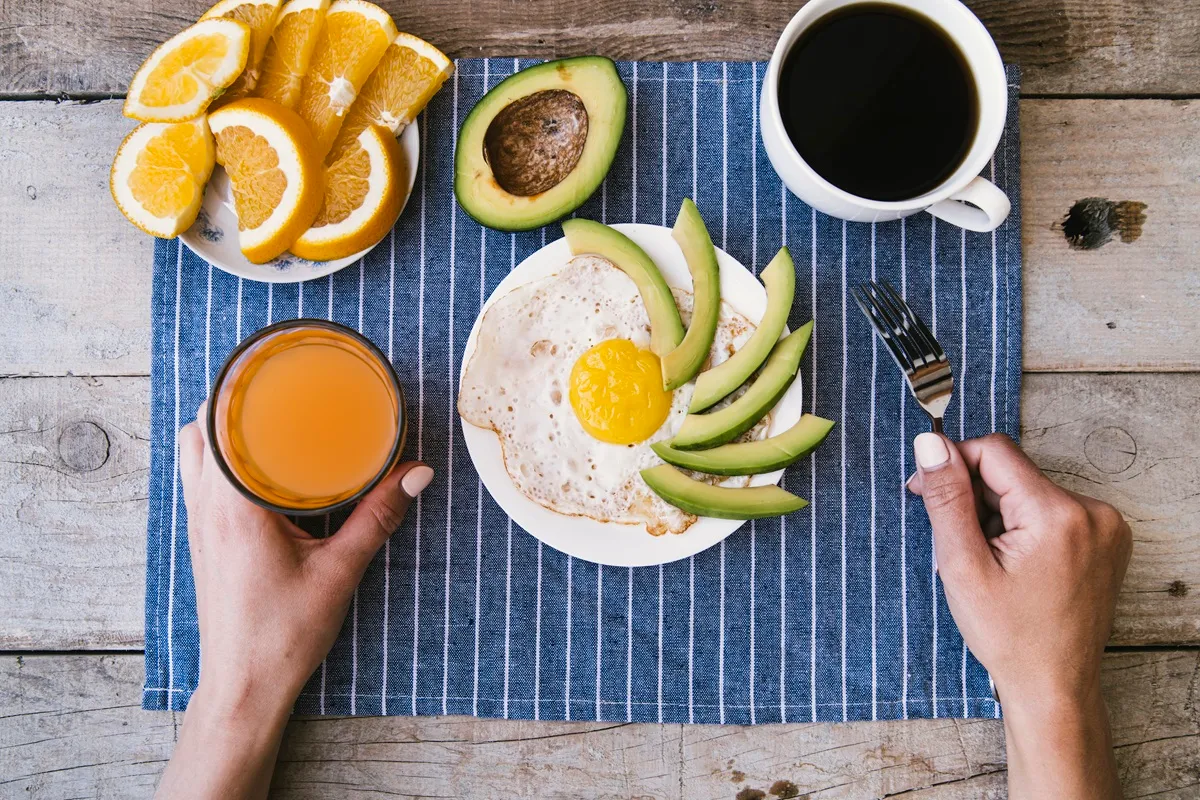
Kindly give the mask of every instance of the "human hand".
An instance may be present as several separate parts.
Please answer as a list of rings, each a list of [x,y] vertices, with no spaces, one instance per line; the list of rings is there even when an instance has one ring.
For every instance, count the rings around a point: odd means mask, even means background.
[[[357,587],[371,559],[399,525],[411,500],[430,483],[434,472],[426,465],[413,462],[399,465],[361,500],[343,526],[331,538],[315,539],[284,517],[254,504],[230,484],[216,462],[200,428],[194,421],[179,431],[180,467],[188,516],[188,536],[195,584],[201,655],[200,684],[190,700],[174,755],[158,785],[158,798],[265,798],[283,730],[296,697],[335,641]],[[202,404],[197,419],[205,418]]]
[[[921,434],[913,444],[919,469],[908,488],[923,497],[933,528],[936,560],[950,610],[972,652],[989,671],[1003,702],[1010,745],[1010,788],[1012,796],[1095,797],[1118,796],[1099,681],[1100,659],[1111,631],[1117,596],[1131,554],[1131,529],[1111,505],[1064,490],[1051,482],[1007,436],[997,435],[956,443],[936,434]],[[1054,775],[1039,782],[1032,762]],[[1091,764],[1090,775],[1064,774]]]
[[[200,630],[201,688],[220,694],[227,704],[238,705],[252,698],[256,705],[289,706],[333,645],[350,605],[352,596],[373,556],[400,524],[411,500],[430,483],[434,472],[427,466],[413,462],[400,465],[363,498],[337,534],[324,539],[315,539],[285,517],[250,502],[228,480],[216,462],[200,426],[194,421],[180,431],[180,466],[188,517],[188,530]],[[205,408],[202,404],[197,419],[203,420]]]

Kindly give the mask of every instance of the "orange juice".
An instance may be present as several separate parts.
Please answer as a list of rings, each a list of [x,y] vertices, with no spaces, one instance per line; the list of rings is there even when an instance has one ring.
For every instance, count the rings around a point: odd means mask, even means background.
[[[349,328],[319,320],[297,320],[270,326],[255,334],[235,351],[218,377],[209,418],[210,439],[224,471],[243,492],[264,506],[291,513],[319,513],[358,498],[395,464],[404,440],[403,396],[391,366],[375,346]]]

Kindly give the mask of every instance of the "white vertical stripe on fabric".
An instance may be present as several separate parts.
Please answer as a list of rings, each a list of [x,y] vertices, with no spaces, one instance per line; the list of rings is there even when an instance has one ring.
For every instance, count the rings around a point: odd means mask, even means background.
[[[390,553],[391,535],[385,540],[384,551],[382,635],[381,715],[387,716],[389,626],[390,600]],[[387,356],[390,363],[393,359],[394,347],[394,313],[395,265],[395,227],[389,231],[389,279]]]
[[[751,519],[750,554],[750,586],[749,591],[750,599],[749,644],[749,690],[750,724],[756,724],[755,683],[755,676],[756,662],[755,658],[756,596],[755,586],[756,574],[756,530],[755,521]]]
[[[542,586],[543,578],[543,543],[538,539],[537,548],[537,567],[535,613],[535,640],[534,663],[534,720],[540,720],[540,711],[541,695],[540,691],[541,661]]]
[[[325,714],[326,702],[326,689],[328,654],[322,661],[321,669],[320,708],[321,714]],[[333,274],[329,275],[327,283],[328,292],[327,301],[327,317],[328,321],[333,321]],[[324,538],[328,539],[331,531],[331,514],[325,514],[323,521]],[[240,279],[239,277],[239,309],[240,307]],[[239,314],[239,326],[240,324],[240,312]]]
[[[450,393],[447,416],[448,426],[446,447],[447,463],[443,610],[443,683],[442,714],[448,714],[448,673],[450,581],[451,569],[451,542],[453,499],[453,454],[456,407],[454,400],[455,392],[454,345],[454,312],[456,281],[456,236],[457,204],[455,198],[451,192],[450,213],[450,237],[447,339],[447,374]],[[456,149],[458,130],[458,74],[457,69],[454,76],[454,93],[452,105],[452,152]],[[481,232],[481,261],[484,257],[484,249]],[[485,86],[488,63],[485,58]]]
[[[421,170],[418,303],[418,394],[417,417],[417,460],[423,460],[424,365],[424,312],[426,265],[426,243],[427,211],[426,207],[427,159],[421,159]],[[411,712],[414,717],[417,713],[417,698],[420,591],[420,562],[422,523],[422,497],[419,493],[416,499],[416,513],[414,546],[413,591],[412,681],[411,686]],[[429,125],[421,125],[422,150],[427,148]],[[456,107],[458,83],[456,71],[453,86]]]
[[[751,265],[753,274],[758,275],[757,248],[758,244],[757,161],[757,143],[758,137],[757,126],[758,108],[757,67],[756,63],[751,63],[752,83],[751,108],[751,137],[749,142],[751,154],[751,203],[752,207],[751,246]]]
[[[179,467],[179,447],[178,436],[180,417],[180,389],[179,362],[182,277],[182,242],[177,239],[177,258],[176,277],[173,370],[174,390],[174,419],[172,431],[173,448],[172,453],[171,527],[167,611],[167,631],[168,676],[167,684],[168,688],[167,707],[171,707],[173,701],[174,673],[173,634],[178,514],[178,491],[181,478]]]
[[[994,229],[990,234],[991,238],[992,312],[991,318],[992,338],[992,354],[990,392],[990,431],[994,432],[997,428],[996,390],[997,376],[998,292],[997,257],[997,233]],[[990,179],[994,184],[996,179],[995,166],[996,168],[995,154],[990,161]],[[988,678],[989,686],[994,699],[995,695],[994,682],[989,672]],[[993,716],[999,718],[999,707],[998,703],[993,703]]]
[[[307,282],[302,282],[298,284],[298,300],[297,319],[304,317],[304,308],[303,304],[304,300],[304,288]]]
[[[634,61],[632,65],[632,92],[631,115],[631,134],[632,138],[631,159],[631,222],[636,223],[637,219],[638,185],[637,181],[638,177],[638,95],[639,85],[638,62]]]
[[[328,278],[327,318],[332,322],[334,314],[334,275],[331,273]],[[241,279],[239,277],[239,286],[238,323],[240,332],[241,308],[241,300],[240,283]]]
[[[567,561],[566,633],[565,647],[566,651],[564,685],[565,721],[571,721],[571,696],[570,685],[572,660],[571,656],[572,620],[573,558],[568,554]]]
[[[660,564],[658,568],[658,595],[657,660],[657,720],[660,725],[663,721],[663,663],[662,659],[663,647],[664,605],[664,567]]]
[[[694,723],[694,631],[695,609],[695,574],[694,557],[689,557],[689,612],[688,635],[688,719],[689,723]]]
[[[932,618],[932,655],[931,688],[932,718],[938,718],[937,695],[938,612],[937,591],[936,555],[931,537],[930,568],[930,575]],[[931,217],[930,269],[931,273],[931,331],[936,339],[937,333],[937,298],[936,275],[936,217]]]
[[[872,334],[870,338],[872,358],[870,390],[869,457],[869,467],[871,478],[870,501],[870,528],[871,608],[871,698],[872,720],[878,720],[877,634],[876,589],[876,486],[875,451],[875,435],[877,370],[877,337]],[[871,225],[871,252],[870,273],[872,282],[876,280],[876,225],[873,221]]]
[[[243,279],[239,276],[237,286],[237,290],[235,314],[235,344],[240,343],[242,336],[242,301]],[[332,310],[332,275],[329,276],[330,306]],[[332,318],[332,311],[329,316]]]
[[[359,587],[356,586],[352,596],[351,617],[351,673],[350,696],[350,715],[355,715],[357,711],[357,683],[359,611]],[[364,260],[360,258],[358,263],[359,267],[358,302],[357,329],[359,333],[363,334],[363,318],[365,275],[365,269]],[[271,295],[269,284],[268,299]]]
[[[267,283],[267,296],[266,317],[266,321],[269,326],[273,319],[273,283]]]
[[[811,721],[817,721],[816,663],[817,585],[817,538],[816,515],[815,510],[810,515],[810,712]],[[815,320],[817,315],[817,224],[816,211],[812,208],[810,217],[811,283],[811,319]],[[812,413],[817,413],[817,336],[813,335],[810,341],[811,387]],[[816,451],[810,455],[811,498],[816,499]],[[783,200],[784,236],[786,242],[786,187],[782,187]]]
[[[718,688],[719,720],[721,724],[725,724],[725,574],[726,552],[725,539],[720,544],[719,595],[719,611],[718,615],[719,633],[718,641],[719,649]]]
[[[666,227],[667,219],[667,200],[668,186],[667,163],[668,141],[667,137],[668,123],[668,62],[664,61],[662,65],[662,115],[661,170],[662,199],[661,204],[661,224]]]
[[[597,565],[597,581],[596,588],[597,592],[596,613],[596,650],[595,673],[595,708],[594,713],[597,721],[602,720],[601,687],[603,624],[603,565]]]
[[[209,262],[207,269],[206,307],[205,322],[205,380],[206,388],[211,389],[211,329],[212,307],[212,286],[213,266]],[[302,283],[300,286],[302,295]]]
[[[626,722],[632,722],[632,667],[633,645],[632,639],[633,631],[633,570],[631,566],[628,570],[627,597],[627,637],[626,660]]]
[[[899,376],[900,397],[899,402],[900,447],[900,572],[902,673],[901,678],[901,709],[903,718],[908,719],[908,627],[906,533],[907,489],[905,485],[908,475],[906,465],[906,454],[909,444],[905,429],[906,416],[905,412],[908,392],[906,378],[902,372]],[[900,255],[901,297],[907,302],[906,243],[906,219],[900,218]]]
[[[698,85],[698,62],[692,62],[693,67],[692,94],[692,198],[694,202],[698,192]]]
[[[846,507],[846,425],[839,426],[841,430],[841,532],[840,565],[841,603],[841,662],[842,716],[843,722],[848,720],[847,674],[846,663],[847,632],[846,551],[847,520]],[[842,373],[841,420],[846,420],[847,384],[848,380],[847,301],[847,250],[846,245],[847,223],[843,219],[842,224],[841,251],[842,325]]]
[[[722,62],[722,183],[722,249],[727,250],[728,207],[728,62]]]
[[[967,329],[968,308],[966,274],[966,232],[964,228],[961,232],[960,259],[961,299],[961,362],[962,366],[961,383],[962,388],[959,394],[960,404],[959,420],[960,424],[960,441],[966,438],[965,430],[966,426],[965,401],[967,390],[967,350],[968,346]],[[964,638],[961,647],[961,685],[963,705],[963,718],[967,717],[968,692],[967,687],[967,646]]]
[[[506,547],[505,602],[504,634],[505,638],[503,669],[503,691],[502,716],[508,719],[510,678],[511,605],[512,549],[512,521],[510,517],[507,524]],[[478,616],[476,628],[478,629]]]

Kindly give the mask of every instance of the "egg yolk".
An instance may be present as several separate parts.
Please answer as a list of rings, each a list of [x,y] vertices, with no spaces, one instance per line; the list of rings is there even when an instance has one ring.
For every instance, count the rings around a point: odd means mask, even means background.
[[[672,393],[664,390],[659,358],[652,352],[638,348],[629,340],[613,339],[601,342],[584,353],[575,363],[570,375],[569,398],[579,422],[590,435],[601,441],[616,444],[632,444],[649,438],[667,418],[670,412]]]

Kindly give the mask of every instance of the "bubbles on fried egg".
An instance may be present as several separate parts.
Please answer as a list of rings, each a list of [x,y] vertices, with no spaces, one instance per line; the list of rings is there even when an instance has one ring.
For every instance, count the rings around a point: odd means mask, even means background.
[[[601,441],[586,430],[572,404],[571,375],[581,357],[602,343],[622,340],[624,355],[636,359],[637,350],[649,352],[650,323],[636,286],[628,276],[602,258],[581,255],[555,275],[518,288],[491,304],[480,322],[476,347],[463,376],[457,409],[467,423],[494,430],[500,439],[505,466],[516,487],[531,500],[560,513],[607,521],[645,525],[650,533],[683,532],[696,518],[660,500],[642,481],[639,470],[662,463],[649,444],[672,436],[683,422],[693,389],[691,382],[670,393],[669,409],[660,425],[646,424],[645,414],[654,416],[636,403],[612,413],[632,415],[614,423],[626,439]],[[754,326],[723,304],[712,354],[712,364],[722,361],[753,334]],[[686,323],[690,315],[692,294],[676,289],[676,302]],[[594,364],[601,369],[630,364],[609,354]],[[766,421],[747,434],[748,439],[765,435]],[[618,382],[622,392],[631,384]]]

